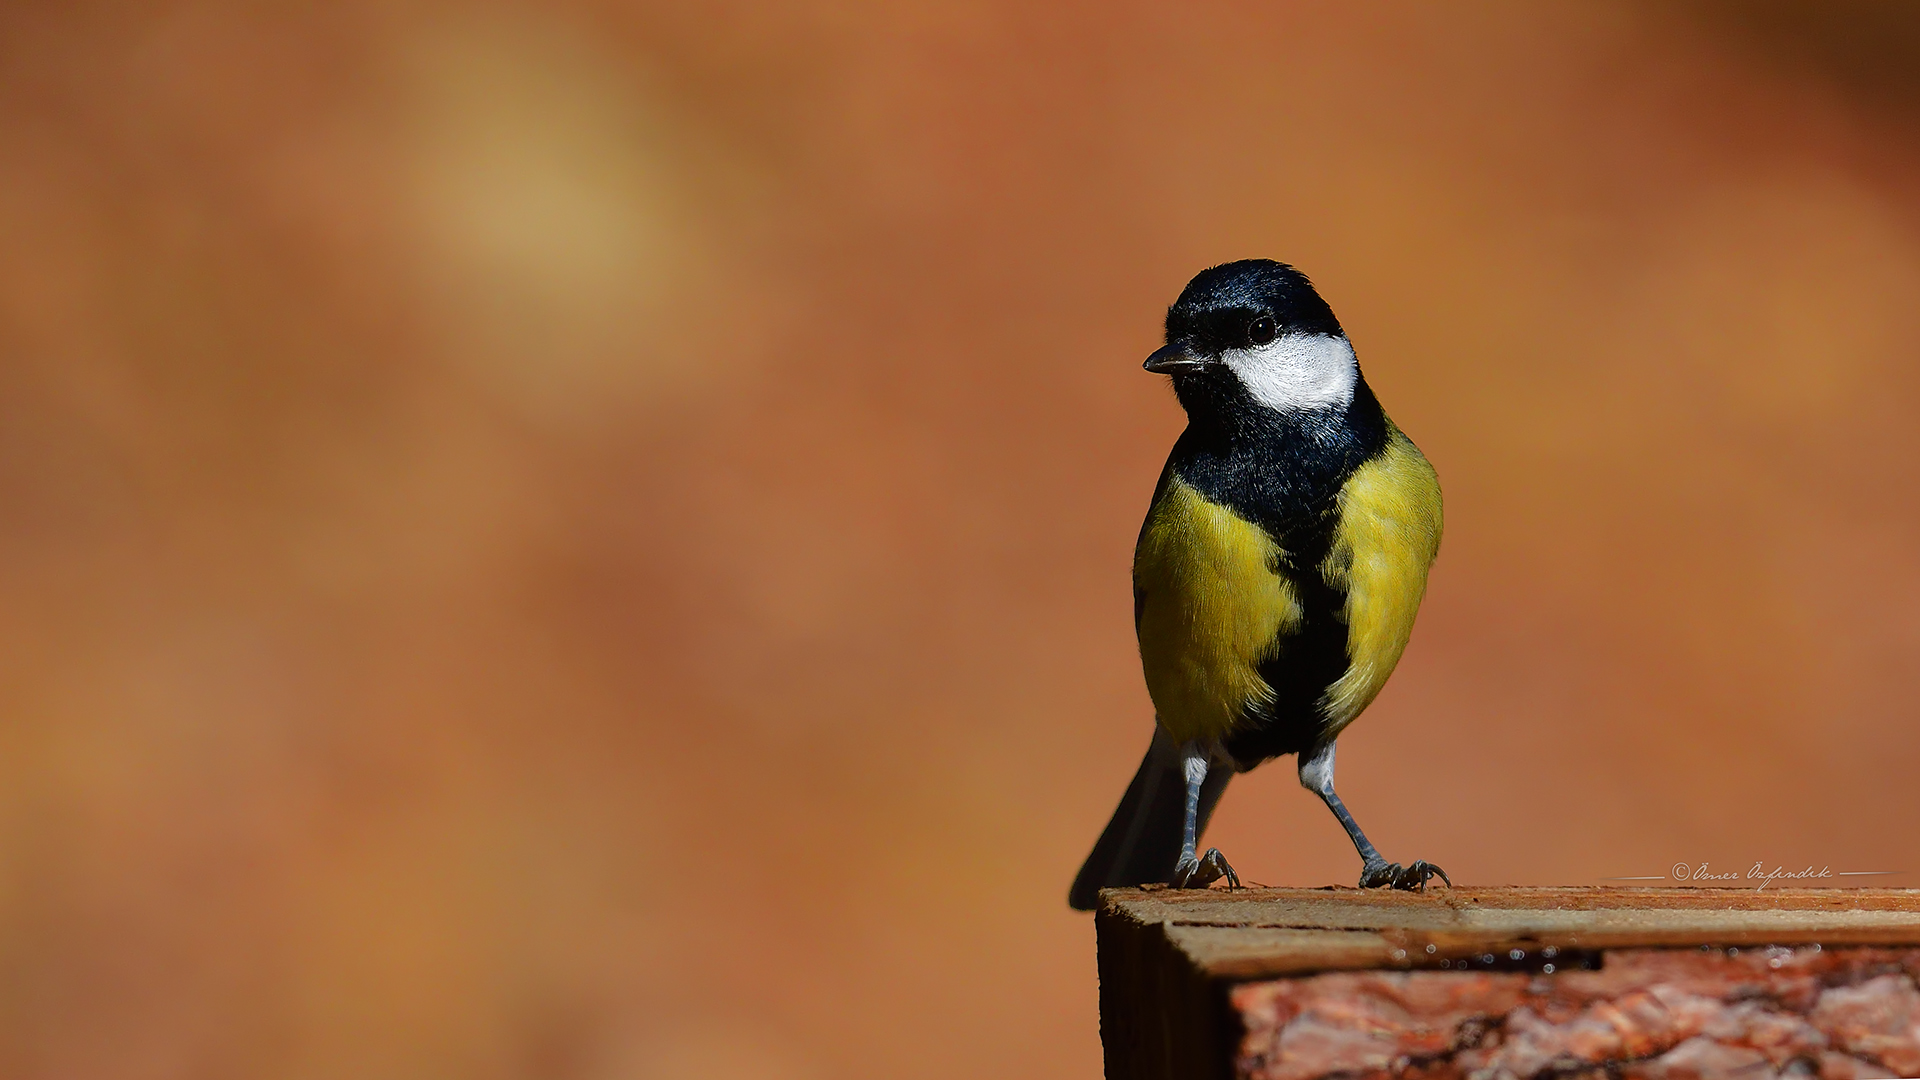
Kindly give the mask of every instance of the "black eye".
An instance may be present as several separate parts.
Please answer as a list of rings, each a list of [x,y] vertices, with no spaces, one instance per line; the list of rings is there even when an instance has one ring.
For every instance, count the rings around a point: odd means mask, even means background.
[[[1262,315],[1252,321],[1247,328],[1247,338],[1253,346],[1260,346],[1269,343],[1276,337],[1277,329],[1274,318],[1269,315]]]

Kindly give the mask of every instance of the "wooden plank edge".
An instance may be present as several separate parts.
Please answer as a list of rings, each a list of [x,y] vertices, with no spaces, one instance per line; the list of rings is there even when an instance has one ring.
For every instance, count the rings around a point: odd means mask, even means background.
[[[1099,976],[1100,1025],[1107,1080],[1183,1080],[1196,1077],[1229,1079],[1234,1064],[1228,1051],[1239,1046],[1244,1035],[1227,999],[1232,984],[1199,967],[1168,938],[1165,924],[1142,920],[1114,905],[1103,903],[1095,914]]]

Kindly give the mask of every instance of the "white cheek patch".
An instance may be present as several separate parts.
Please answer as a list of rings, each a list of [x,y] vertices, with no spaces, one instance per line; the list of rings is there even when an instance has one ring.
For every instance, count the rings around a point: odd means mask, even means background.
[[[1345,337],[1319,334],[1286,334],[1265,345],[1223,352],[1220,358],[1259,403],[1279,411],[1313,410],[1350,404],[1358,376],[1354,352]]]

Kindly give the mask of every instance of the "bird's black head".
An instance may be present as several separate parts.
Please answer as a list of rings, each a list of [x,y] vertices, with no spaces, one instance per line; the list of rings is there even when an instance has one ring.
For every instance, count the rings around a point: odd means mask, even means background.
[[[1168,311],[1166,322],[1166,343],[1185,345],[1199,356],[1216,356],[1228,349],[1260,346],[1284,334],[1342,335],[1342,329],[1331,309],[1304,274],[1288,264],[1267,260],[1242,260],[1209,268],[1194,276]]]
[[[1147,358],[1146,370],[1173,376],[1175,388],[1189,414],[1245,401],[1282,413],[1344,407],[1352,399],[1359,375],[1353,352],[1335,315],[1305,275],[1289,265],[1269,260],[1242,260],[1205,269],[1190,281],[1166,315],[1166,345]]]

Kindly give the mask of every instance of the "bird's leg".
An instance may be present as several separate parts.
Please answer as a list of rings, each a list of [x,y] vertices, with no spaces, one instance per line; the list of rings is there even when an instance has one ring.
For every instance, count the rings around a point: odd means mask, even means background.
[[[1398,889],[1423,890],[1432,876],[1439,876],[1451,886],[1450,880],[1442,869],[1422,860],[1417,860],[1407,866],[1387,862],[1367,838],[1334,790],[1334,744],[1330,743],[1300,757],[1299,774],[1302,785],[1320,796],[1346,831],[1363,861],[1363,870],[1359,883],[1362,888],[1386,886]]]
[[[1210,755],[1208,749],[1194,743],[1187,743],[1181,751],[1186,790],[1182,851],[1169,884],[1176,888],[1204,888],[1214,881],[1224,877],[1231,887],[1240,888],[1238,876],[1217,848],[1209,848],[1204,855],[1196,857],[1197,831],[1201,795],[1208,773]]]

